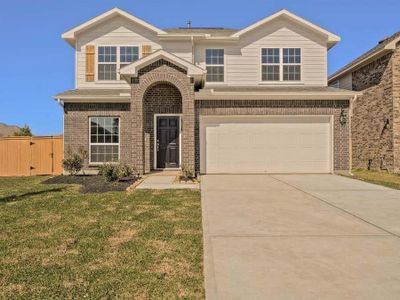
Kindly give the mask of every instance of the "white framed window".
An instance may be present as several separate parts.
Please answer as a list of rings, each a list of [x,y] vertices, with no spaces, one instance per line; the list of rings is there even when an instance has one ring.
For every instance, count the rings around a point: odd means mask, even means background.
[[[301,79],[301,49],[299,48],[283,48],[283,81],[300,81]]]
[[[224,55],[224,49],[206,49],[205,52],[205,58],[207,74],[206,75],[206,81],[209,82],[224,82],[225,78]]]
[[[280,49],[278,48],[262,48],[261,53],[261,60],[262,68],[261,66],[262,76],[262,81],[280,81]]]
[[[261,48],[261,81],[301,81],[301,48]]]
[[[117,78],[117,47],[113,46],[100,46],[102,47],[98,47],[98,80],[116,80]]]
[[[97,68],[98,72],[97,79],[100,81],[111,81],[120,79],[117,73],[123,67],[139,59],[139,46],[98,46]]]
[[[120,121],[119,117],[90,117],[89,120],[90,125],[89,132],[90,136],[89,155],[89,159],[90,163],[95,164],[99,164],[109,162],[115,162],[119,161],[120,143],[119,145],[120,135]]]

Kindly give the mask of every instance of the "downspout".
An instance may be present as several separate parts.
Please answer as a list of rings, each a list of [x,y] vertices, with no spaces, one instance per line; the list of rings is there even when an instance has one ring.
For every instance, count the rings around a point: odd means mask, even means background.
[[[350,98],[349,113],[349,157],[349,173],[351,176],[355,176],[354,175],[352,172],[352,126],[353,108],[353,102],[357,100],[357,95],[355,95],[351,100]]]
[[[191,39],[192,55],[192,64],[195,64],[195,51],[194,42],[194,38],[192,34]]]

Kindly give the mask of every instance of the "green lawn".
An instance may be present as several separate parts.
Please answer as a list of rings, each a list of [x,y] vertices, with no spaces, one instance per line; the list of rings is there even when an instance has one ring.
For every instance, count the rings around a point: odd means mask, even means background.
[[[45,177],[29,177],[25,178],[0,178],[0,299],[21,298],[49,299],[74,298],[127,298],[131,299],[172,298],[204,298],[202,262],[202,238],[200,196],[199,191],[151,191],[139,190],[130,195],[125,192],[111,192],[100,194],[80,194],[75,186],[41,184]]]
[[[388,172],[379,171],[357,170],[353,170],[352,173],[354,174],[354,178],[368,182],[388,187],[396,189],[400,189],[400,175],[387,173]]]

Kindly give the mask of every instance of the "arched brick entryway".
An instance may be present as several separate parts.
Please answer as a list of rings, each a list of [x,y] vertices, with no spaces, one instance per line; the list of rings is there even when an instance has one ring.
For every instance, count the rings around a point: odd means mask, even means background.
[[[132,91],[131,105],[133,118],[132,119],[133,148],[132,150],[133,164],[141,175],[149,170],[151,165],[151,161],[148,157],[152,153],[146,153],[146,149],[151,149],[149,143],[146,139],[147,119],[145,113],[152,110],[151,106],[157,106],[157,101],[160,106],[156,109],[163,109],[163,103],[169,95],[177,95],[177,91],[181,96],[182,129],[181,158],[181,166],[194,172],[195,168],[195,159],[194,130],[195,126],[194,107],[194,86],[184,70],[164,60],[160,60],[141,69],[138,76],[131,85]],[[160,89],[168,90],[166,95],[161,93]],[[147,97],[152,97],[151,101],[146,101]]]

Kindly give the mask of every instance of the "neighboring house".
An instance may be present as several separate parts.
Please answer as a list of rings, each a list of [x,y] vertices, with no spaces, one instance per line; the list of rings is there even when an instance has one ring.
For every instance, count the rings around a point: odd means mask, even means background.
[[[77,151],[81,146],[89,151],[88,168],[93,168],[105,162],[120,161],[133,166],[142,174],[155,169],[180,168],[197,173],[326,173],[350,169],[349,105],[356,92],[327,87],[327,51],[341,39],[337,36],[285,10],[279,12],[245,28],[238,30],[219,28],[189,28],[160,29],[119,9],[115,8],[63,34],[62,38],[75,48],[76,88],[54,96],[64,107],[64,133],[66,150]]]
[[[400,173],[400,46],[400,31],[392,36],[381,41],[376,46],[335,73],[329,79],[329,85],[355,91],[363,91],[362,95],[357,97],[353,104],[352,121],[352,136],[353,168],[379,169]]]
[[[20,127],[13,125],[9,125],[0,122],[0,137],[3,137],[14,136],[15,132],[18,132],[20,129]]]

